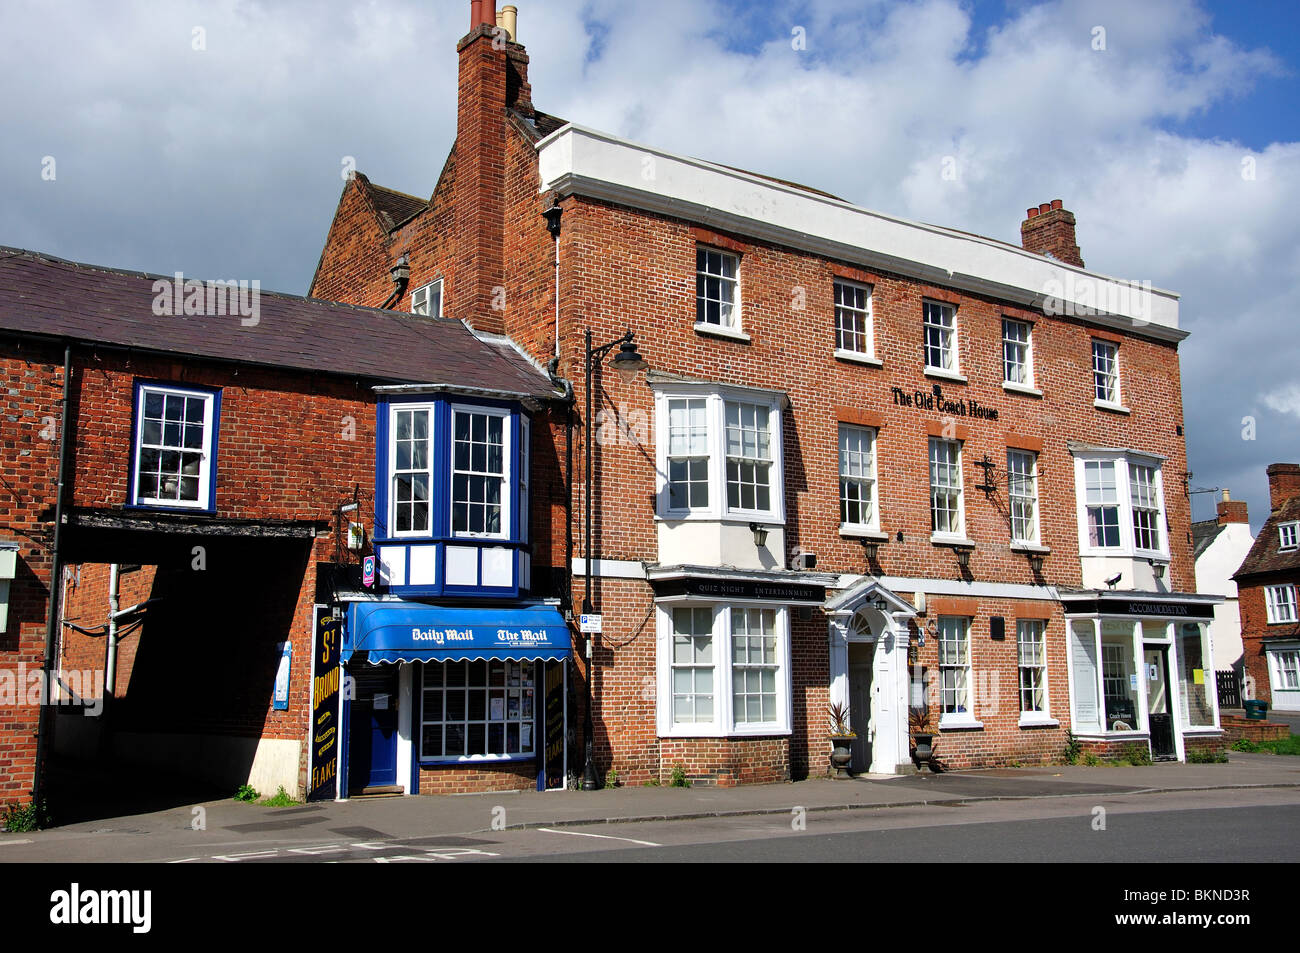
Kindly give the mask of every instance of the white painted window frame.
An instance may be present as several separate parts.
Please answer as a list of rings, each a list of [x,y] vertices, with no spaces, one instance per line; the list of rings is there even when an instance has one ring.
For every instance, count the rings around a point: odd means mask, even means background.
[[[1300,620],[1300,609],[1297,605],[1297,594],[1296,585],[1289,583],[1264,587],[1267,618],[1267,625],[1293,624]]]
[[[434,474],[437,442],[436,427],[436,405],[431,402],[390,403],[387,449],[388,459],[388,538],[429,538],[433,531],[433,517],[436,501],[433,497],[435,485]],[[396,476],[397,414],[405,411],[422,411],[428,414],[428,448],[427,467],[422,472],[427,476],[430,498],[428,502],[429,526],[423,529],[398,531],[396,516],[397,509]]]
[[[1016,618],[1018,703],[1020,707],[1020,726],[1038,723],[1045,724],[1056,723],[1051,715],[1050,692],[1049,682],[1050,672],[1047,657],[1047,630],[1051,620],[1040,618]],[[1034,667],[1041,675],[1042,707],[1038,710],[1025,709],[1024,705],[1023,670]],[[1021,635],[1022,626],[1037,626],[1036,644],[1039,655],[1038,664],[1029,666],[1024,664],[1021,646],[1024,642]]]
[[[767,737],[791,734],[792,680],[789,607],[768,602],[743,600],[725,603],[686,599],[674,599],[656,602],[657,730],[659,737],[679,738],[694,737]],[[735,723],[734,715],[731,608],[761,608],[775,611],[774,631],[776,635],[777,683],[776,720],[766,723]],[[714,721],[707,723],[697,722],[678,724],[673,723],[672,655],[673,622],[671,613],[675,608],[709,608],[713,615],[714,703]]]
[[[1015,448],[1008,448],[1007,453],[1008,485],[1008,504],[1010,520],[1011,542],[1038,546],[1040,540],[1039,499],[1037,476],[1038,454],[1032,451]],[[1027,483],[1031,492],[1017,496],[1013,493],[1014,487],[1011,463],[1014,456],[1027,457],[1029,462]],[[1027,499],[1032,512],[1030,536],[1025,537],[1017,537],[1014,505],[1015,499]],[[1018,480],[1015,482],[1027,482]]]
[[[726,332],[743,333],[741,314],[741,254],[704,243],[697,243],[696,248],[696,265],[695,272],[697,281],[696,296],[696,327],[705,330],[719,330]],[[719,313],[719,324],[699,319],[699,303],[701,296],[698,285],[699,276],[711,278],[730,283],[733,294],[729,321],[722,321]],[[734,261],[734,278],[728,278],[724,275],[700,270],[698,256],[701,251],[708,253],[715,253]]]
[[[1168,561],[1170,557],[1167,512],[1163,482],[1163,459],[1131,450],[1104,450],[1100,451],[1074,451],[1077,529],[1081,556],[1108,556]],[[1092,546],[1089,542],[1087,512],[1086,466],[1087,462],[1109,462],[1114,465],[1119,526],[1119,545],[1115,547]],[[1157,524],[1161,530],[1160,549],[1137,549],[1133,521],[1130,463],[1154,469],[1155,496],[1159,506]]]
[[[1036,388],[1033,361],[1033,325],[1028,321],[1002,316],[1002,340],[1003,382],[1012,386],[1030,389]],[[1021,363],[1025,379],[1021,381],[1014,381],[1007,374],[1008,367],[1007,352],[1008,345],[1023,349],[1023,359]],[[1008,338],[1008,325],[1014,325],[1024,329],[1024,341]]]
[[[674,382],[670,384],[654,383],[656,415],[656,518],[669,521],[700,520],[747,522],[781,525],[785,524],[782,394],[727,385]],[[769,510],[747,510],[730,507],[727,502],[726,455],[726,405],[729,401],[763,405],[768,410],[769,444],[772,453],[770,499]],[[668,481],[669,414],[667,401],[681,398],[705,398],[708,425],[709,471],[709,506],[673,509],[669,504]]]
[[[875,358],[873,306],[872,299],[873,289],[871,285],[836,277],[833,281],[835,344],[836,353],[856,357]],[[863,339],[864,347],[844,347],[842,334],[841,311],[862,319],[864,328]],[[863,292],[865,308],[861,309],[841,303],[841,287]],[[856,342],[857,334],[855,330],[849,334],[850,342]]]
[[[878,471],[878,451],[879,429],[840,422],[837,432],[837,454],[839,469],[839,497],[842,520],[840,525],[842,530],[861,530],[879,531],[880,523],[880,507]],[[869,477],[852,476],[845,474],[843,440],[847,432],[856,432],[869,435],[871,447],[870,451],[871,461]],[[846,514],[845,497],[845,482],[864,483],[870,487],[870,505],[871,519],[866,522],[848,522],[843,518]]]
[[[215,419],[216,393],[212,391],[193,390],[181,387],[142,383],[137,387],[136,400],[135,427],[133,437],[134,445],[132,506],[208,510],[211,497],[211,482],[214,476],[212,447],[215,436]],[[144,420],[147,395],[152,393],[166,396],[203,400],[203,445],[199,448],[200,462],[198,477],[197,497],[194,501],[165,499],[144,496],[140,484]],[[157,448],[162,452],[168,452],[160,443]],[[171,448],[176,452],[181,452],[181,448]]]
[[[422,316],[443,317],[443,279],[439,278],[414,290],[411,296],[411,313]],[[435,293],[435,288],[438,306],[436,313],[432,313],[429,302]],[[423,299],[423,304],[418,303]]]
[[[931,436],[927,443],[927,469],[931,516],[931,541],[939,542],[967,543],[964,507],[965,503],[963,461],[964,446],[962,440]],[[956,448],[956,463],[957,529],[942,531],[935,529],[935,508],[934,497],[935,483],[932,465],[933,449],[937,443],[949,444]]]
[[[1278,524],[1279,540],[1279,551],[1288,551],[1296,549],[1300,546],[1300,521],[1290,521]]]
[[[962,374],[959,350],[959,332],[956,306],[950,303],[931,299],[923,299],[923,353],[924,369],[929,372],[947,375],[958,375]],[[946,333],[946,338],[940,346],[940,352],[948,355],[950,366],[936,365],[930,363],[930,355],[929,332],[932,327]],[[948,315],[949,324],[932,321],[930,315],[930,308],[938,308],[940,315]]]

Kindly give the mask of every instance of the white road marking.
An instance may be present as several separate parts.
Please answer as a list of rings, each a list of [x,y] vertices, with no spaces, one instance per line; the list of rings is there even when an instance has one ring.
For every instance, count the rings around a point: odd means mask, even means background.
[[[14,840],[4,839],[0,841],[0,846],[6,846],[28,844],[32,842],[30,839],[22,839]]]
[[[608,839],[628,842],[640,845],[658,847],[663,845],[652,842],[630,838],[576,831],[552,829],[550,828],[537,828],[538,831],[557,834],[564,834],[574,836],[584,836],[593,838]]]

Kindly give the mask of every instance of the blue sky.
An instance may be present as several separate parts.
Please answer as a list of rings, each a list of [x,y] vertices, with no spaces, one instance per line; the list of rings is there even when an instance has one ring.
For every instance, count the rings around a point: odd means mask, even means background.
[[[1058,197],[1079,217],[1078,240],[1089,269],[1178,291],[1188,340],[1180,347],[1190,465],[1200,486],[1225,486],[1249,502],[1255,526],[1267,515],[1266,464],[1300,458],[1300,361],[1293,307],[1300,296],[1300,3],[1121,0],[963,3],[958,0],[809,0],[746,4],[735,0],[516,0],[536,103],[556,115],[666,149],[818,186],[868,208],[1015,241],[1025,208]],[[0,209],[0,242],[84,261],[164,273],[261,280],[263,288],[304,293],[310,280],[351,158],[376,184],[429,195],[455,133],[455,43],[468,27],[468,2],[416,0],[5,0],[0,12],[0,170],[7,187]],[[1196,518],[1213,514],[1209,495],[1194,500]],[[57,160],[57,180],[41,177],[44,158]],[[950,182],[938,174],[949,159],[961,172]]]

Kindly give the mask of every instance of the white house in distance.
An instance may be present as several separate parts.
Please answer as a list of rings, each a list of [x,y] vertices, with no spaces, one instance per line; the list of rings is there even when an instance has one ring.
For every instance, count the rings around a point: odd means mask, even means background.
[[[1250,529],[1246,502],[1230,500],[1229,490],[1224,489],[1216,508],[1216,518],[1192,523],[1197,593],[1221,595],[1225,601],[1214,607],[1214,619],[1211,625],[1214,665],[1216,671],[1232,670],[1242,675],[1243,647],[1237,585],[1232,577],[1253,545],[1255,538]]]

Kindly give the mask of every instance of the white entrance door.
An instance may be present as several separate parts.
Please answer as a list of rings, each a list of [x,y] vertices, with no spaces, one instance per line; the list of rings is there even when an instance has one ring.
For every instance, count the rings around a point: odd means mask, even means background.
[[[870,735],[871,719],[872,676],[875,644],[871,643],[850,643],[848,647],[849,667],[850,722],[856,736],[852,749],[851,771],[855,773],[865,773],[869,771],[872,759]]]

